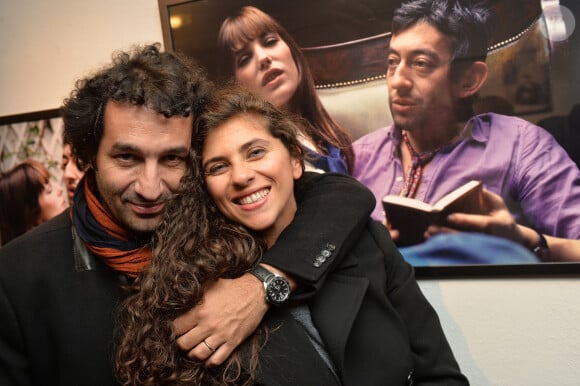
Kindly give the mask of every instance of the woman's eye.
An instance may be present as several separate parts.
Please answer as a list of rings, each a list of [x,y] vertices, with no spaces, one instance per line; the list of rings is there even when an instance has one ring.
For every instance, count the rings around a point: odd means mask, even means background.
[[[254,159],[261,158],[265,153],[265,149],[261,148],[253,148],[255,149],[251,149],[248,153],[248,158],[250,159]]]
[[[277,37],[269,37],[265,39],[263,44],[267,47],[271,47],[275,45],[276,45],[279,40],[279,38]]]
[[[214,176],[219,175],[223,173],[227,170],[227,165],[223,164],[216,164],[206,167],[205,174],[210,176]]]
[[[246,65],[249,59],[249,57],[248,55],[244,55],[244,56],[239,57],[237,61],[237,65],[238,67],[242,67]]]

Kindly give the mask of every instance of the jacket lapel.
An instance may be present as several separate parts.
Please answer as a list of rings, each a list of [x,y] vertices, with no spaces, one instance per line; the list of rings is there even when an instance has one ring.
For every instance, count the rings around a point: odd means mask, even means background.
[[[290,386],[299,385],[307,386],[338,385],[333,375],[310,341],[303,327],[298,324],[287,310],[274,308],[269,311],[264,320],[271,332],[266,343],[260,354],[260,364],[257,376],[257,385],[269,385]],[[282,328],[285,332],[277,333],[277,328]]]
[[[349,276],[338,274],[333,274],[328,277],[325,284],[311,303],[311,311],[313,320],[318,329],[330,355],[338,371],[342,371],[344,362],[344,356],[346,344],[355,319],[358,313],[369,284],[369,280],[363,277]]]

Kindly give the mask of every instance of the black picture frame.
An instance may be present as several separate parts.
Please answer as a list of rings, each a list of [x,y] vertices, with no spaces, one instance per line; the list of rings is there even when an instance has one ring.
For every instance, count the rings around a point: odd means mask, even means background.
[[[63,124],[59,109],[49,109],[0,117],[0,141],[0,161],[0,171],[4,171],[26,158],[33,158],[45,164],[54,180],[65,186],[60,166],[61,154],[55,154],[55,148],[62,150],[62,140],[60,136]],[[14,133],[21,133],[21,137],[15,136]],[[46,142],[41,139],[50,138]]]
[[[10,115],[4,116],[0,116],[0,126],[2,126],[14,123],[38,121],[41,120],[55,118],[60,116],[60,111],[57,107],[56,109],[52,109],[42,110],[32,112]]]
[[[347,2],[341,1],[340,5],[357,3],[358,8],[339,12],[332,6],[333,0],[324,1],[322,3],[309,1],[275,2],[264,0],[223,0],[217,3],[205,0],[158,0],[165,48],[170,51],[180,51],[197,59],[202,65],[211,70],[216,67],[216,63],[209,59],[215,47],[211,42],[216,40],[217,30],[223,19],[234,9],[246,5],[253,5],[272,15],[286,27],[306,53],[320,48],[333,50],[344,46],[340,42],[362,40],[388,33],[388,22],[391,18],[392,10],[400,5],[401,1],[368,0]],[[416,277],[426,279],[438,278],[485,277],[513,277],[578,275],[580,271],[580,264],[572,262],[542,262],[535,264],[501,264],[465,265],[415,266]],[[516,42],[537,24],[542,12],[542,0],[490,0],[490,4],[498,8],[496,14],[513,17],[509,22],[498,22],[494,27],[490,52],[513,49]],[[189,21],[197,25],[191,30],[179,30],[171,26],[171,18],[188,7],[193,18]],[[552,111],[554,97],[548,93],[541,105],[517,111],[518,116]],[[338,79],[316,82],[316,70],[313,71],[317,86],[335,82],[351,83],[352,79]],[[330,26],[326,32],[320,32],[324,29],[322,20],[327,20],[331,26],[337,25],[341,27],[339,37]],[[559,49],[567,53],[568,48],[562,49],[560,44],[552,42],[548,50]],[[356,17],[367,17],[365,28],[361,29]],[[318,20],[316,27],[322,29],[314,34],[310,23],[314,19]],[[504,90],[511,80],[503,74]],[[540,71],[548,71],[551,64],[542,64]],[[366,73],[369,78],[381,77],[376,73]],[[317,40],[308,40],[308,36],[315,36]],[[506,97],[513,102],[514,96]],[[296,18],[296,14],[304,15],[300,18]],[[542,72],[541,77],[548,76]],[[197,38],[196,44],[191,42]],[[351,35],[344,37],[350,31]]]

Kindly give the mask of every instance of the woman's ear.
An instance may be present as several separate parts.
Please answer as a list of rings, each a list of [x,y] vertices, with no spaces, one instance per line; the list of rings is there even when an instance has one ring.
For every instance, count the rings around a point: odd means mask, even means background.
[[[293,157],[292,156],[291,161],[293,172],[293,176],[294,180],[297,180],[302,177],[303,171],[303,165],[300,159]]]
[[[488,68],[486,63],[481,61],[477,61],[470,64],[469,67],[465,69],[457,85],[458,87],[458,96],[461,98],[466,98],[472,96],[478,92],[483,85],[487,79],[488,73]]]

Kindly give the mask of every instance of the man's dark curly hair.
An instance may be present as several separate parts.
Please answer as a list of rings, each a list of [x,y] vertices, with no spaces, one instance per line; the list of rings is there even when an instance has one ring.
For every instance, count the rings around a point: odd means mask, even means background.
[[[207,80],[205,72],[191,60],[180,54],[160,52],[160,43],[136,47],[127,52],[115,52],[112,63],[89,77],[78,80],[74,89],[61,108],[61,112],[64,122],[64,141],[72,144],[74,154],[83,165],[93,164],[103,133],[104,112],[108,101],[112,101],[145,106],[168,117],[179,115],[184,116],[193,115],[194,123],[204,110],[211,94],[212,84]]]

